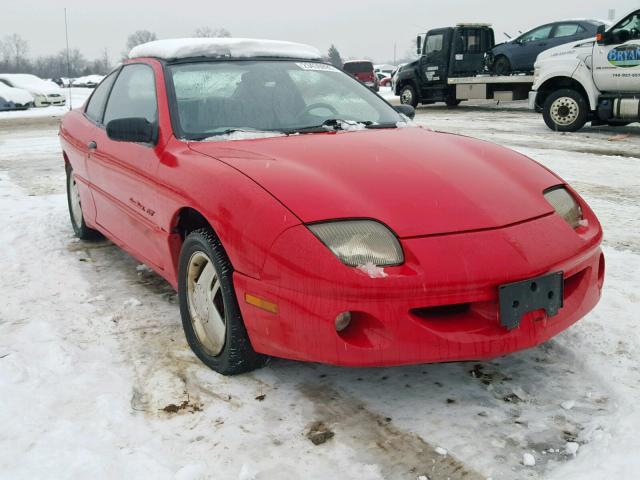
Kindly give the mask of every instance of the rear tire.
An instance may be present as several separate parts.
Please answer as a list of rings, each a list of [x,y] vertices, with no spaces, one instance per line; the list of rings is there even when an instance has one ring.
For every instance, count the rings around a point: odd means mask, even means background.
[[[512,68],[509,59],[502,55],[497,57],[493,65],[494,73],[497,75],[510,75]]]
[[[223,375],[233,375],[248,372],[264,365],[268,357],[255,352],[250,342],[241,314],[232,280],[233,268],[217,236],[209,228],[202,228],[188,234],[182,246],[179,261],[178,291],[181,315],[186,338],[192,350],[201,361],[210,368]]]
[[[70,219],[75,235],[82,240],[92,240],[101,238],[103,236],[97,231],[87,226],[85,222],[77,183],[72,167],[67,163],[65,168],[66,170],[66,185],[69,215],[70,215]]]
[[[406,84],[401,88],[400,93],[400,100],[401,104],[412,105],[415,109],[418,104],[418,96],[415,88],[410,84]]]
[[[551,130],[562,132],[574,132],[582,128],[587,121],[588,115],[588,105],[584,97],[577,91],[570,89],[561,89],[549,95],[545,101],[543,107],[543,117],[546,124]]]

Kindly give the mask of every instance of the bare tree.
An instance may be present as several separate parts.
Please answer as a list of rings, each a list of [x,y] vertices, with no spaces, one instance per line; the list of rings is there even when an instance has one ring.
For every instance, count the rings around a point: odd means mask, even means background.
[[[201,27],[197,29],[193,32],[194,37],[207,38],[227,38],[232,36],[230,32],[224,28]]]
[[[138,30],[128,36],[126,45],[127,49],[126,52],[123,52],[123,58],[127,58],[131,49],[138,45],[152,41],[157,40],[157,37],[155,33],[147,30]]]
[[[6,61],[17,71],[19,71],[25,67],[27,62],[27,56],[29,49],[28,42],[18,34],[14,33],[14,34],[5,36],[3,43],[2,52],[3,57],[8,59]]]

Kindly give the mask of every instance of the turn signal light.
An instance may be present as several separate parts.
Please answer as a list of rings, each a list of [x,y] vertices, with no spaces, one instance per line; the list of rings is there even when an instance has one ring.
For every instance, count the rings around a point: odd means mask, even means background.
[[[278,305],[256,296],[252,295],[248,293],[245,293],[245,301],[249,304],[266,311],[274,314],[278,314]]]

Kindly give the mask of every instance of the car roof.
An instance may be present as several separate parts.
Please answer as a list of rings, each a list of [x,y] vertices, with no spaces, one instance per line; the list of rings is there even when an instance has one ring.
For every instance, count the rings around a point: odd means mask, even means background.
[[[129,54],[130,59],[146,57],[151,57],[166,60],[175,60],[189,58],[207,57],[216,58],[226,57],[231,58],[291,58],[309,60],[321,60],[322,56],[316,48],[311,46],[297,43],[280,41],[242,38],[180,38],[176,39],[159,40],[139,45],[133,48]]]

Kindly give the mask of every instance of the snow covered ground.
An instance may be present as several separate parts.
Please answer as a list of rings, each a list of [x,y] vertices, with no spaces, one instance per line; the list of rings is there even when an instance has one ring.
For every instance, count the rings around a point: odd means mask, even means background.
[[[566,332],[541,347],[493,361],[378,369],[350,369],[275,360],[263,369],[241,377],[223,378],[204,367],[188,349],[181,328],[176,296],[167,283],[107,241],[81,242],[74,239],[68,218],[56,118],[1,117],[0,122],[0,214],[2,218],[0,272],[0,426],[0,478],[289,479],[444,479],[632,479],[640,477],[640,329],[640,228],[640,127],[587,129],[565,136],[548,131],[540,117],[517,104],[502,106],[477,104],[452,110],[437,106],[419,109],[416,121],[435,129],[475,136],[512,147],[547,165],[569,180],[594,208],[605,228],[604,246],[608,268],[603,300],[593,313]],[[326,443],[316,445],[307,438],[309,430],[334,433]]]

